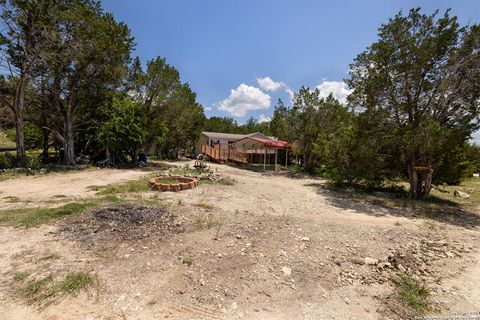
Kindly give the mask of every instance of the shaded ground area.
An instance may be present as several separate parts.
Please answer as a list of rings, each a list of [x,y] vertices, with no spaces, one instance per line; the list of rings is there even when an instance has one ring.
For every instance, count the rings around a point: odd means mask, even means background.
[[[455,202],[436,198],[433,197],[430,201],[426,202],[409,200],[400,198],[396,199],[394,194],[368,195],[358,193],[352,189],[339,191],[337,190],[330,190],[322,185],[314,185],[318,193],[327,198],[329,204],[336,207],[347,210],[352,210],[361,214],[368,214],[374,216],[383,216],[385,215],[403,217],[411,219],[425,218],[465,228],[474,229],[480,226],[480,217],[478,208],[466,207],[462,206]],[[379,206],[387,210],[379,210]]]
[[[7,319],[22,319],[26,313],[40,319],[83,319],[87,318],[134,319],[406,319],[414,314],[398,297],[398,289],[393,279],[398,274],[407,274],[427,287],[430,312],[437,313],[478,310],[480,301],[471,298],[479,295],[477,285],[468,285],[479,271],[479,234],[476,222],[458,223],[456,217],[463,217],[461,212],[450,221],[415,214],[415,208],[395,208],[333,193],[322,188],[324,181],[308,178],[292,178],[284,175],[266,174],[211,164],[212,169],[237,182],[233,185],[201,184],[198,188],[179,192],[157,193],[150,191],[139,192],[134,198],[130,193],[118,194],[116,199],[133,199],[134,203],[109,205],[64,219],[56,225],[30,230],[0,227],[1,276],[0,297],[3,302],[0,312]],[[27,304],[11,290],[19,284],[14,279],[16,272],[30,272],[28,280],[51,274],[62,280],[66,271],[88,271],[98,279],[98,284],[74,297],[67,298],[43,310]],[[158,196],[158,203],[146,206],[143,202]],[[59,258],[47,261],[40,259],[54,254]],[[468,211],[475,220],[477,212]]]

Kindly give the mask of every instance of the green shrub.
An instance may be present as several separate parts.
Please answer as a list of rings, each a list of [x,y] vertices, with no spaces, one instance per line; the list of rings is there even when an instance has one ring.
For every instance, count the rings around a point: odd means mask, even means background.
[[[42,167],[42,163],[39,157],[35,155],[31,156],[27,155],[25,159],[25,163],[27,168],[30,168],[36,170],[40,169]]]
[[[0,153],[0,169],[9,169],[13,167],[14,165],[13,161],[3,153]]]
[[[8,139],[12,141],[15,141],[16,139],[16,130],[13,126],[13,128],[5,129],[5,134],[7,138]]]
[[[24,139],[25,147],[30,150],[35,149],[42,148],[43,142],[43,134],[42,129],[38,126],[29,122],[25,122],[24,133]]]

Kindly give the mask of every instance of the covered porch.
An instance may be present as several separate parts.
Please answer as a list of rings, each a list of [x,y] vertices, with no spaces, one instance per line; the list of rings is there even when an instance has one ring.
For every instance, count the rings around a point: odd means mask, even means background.
[[[246,137],[233,143],[232,147],[229,154],[229,161],[250,165],[256,167],[263,168],[265,171],[273,165],[273,170],[279,171],[282,166],[288,166],[288,156],[291,146],[289,142],[267,138]]]

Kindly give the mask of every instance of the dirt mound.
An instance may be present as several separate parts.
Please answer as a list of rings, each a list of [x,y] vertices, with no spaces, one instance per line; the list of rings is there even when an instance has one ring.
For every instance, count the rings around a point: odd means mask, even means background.
[[[66,222],[60,232],[69,234],[74,238],[85,242],[91,244],[113,240],[140,240],[146,238],[165,238],[169,233],[182,231],[182,221],[168,208],[137,205],[124,205],[115,207],[107,207],[87,213],[76,219]]]

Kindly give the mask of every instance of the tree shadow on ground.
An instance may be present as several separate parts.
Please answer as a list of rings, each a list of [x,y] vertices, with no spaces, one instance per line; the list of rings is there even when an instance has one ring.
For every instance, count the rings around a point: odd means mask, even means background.
[[[275,171],[274,165],[267,165],[264,171],[263,165],[259,166],[243,165],[231,163],[224,163],[229,167],[242,170],[261,174],[264,176],[280,176],[292,179],[299,180],[307,179],[323,181],[323,183],[319,183],[319,185],[325,183],[325,179],[317,176],[302,172],[291,172],[293,171],[283,169],[279,171]]]
[[[134,167],[134,169],[137,169],[141,171],[150,172],[160,170],[167,170],[172,168],[176,168],[179,166],[178,165],[166,163],[164,162],[158,162],[154,161],[156,162],[149,162],[145,165],[140,167]],[[131,168],[119,168],[122,169],[133,169]]]
[[[468,229],[474,229],[480,226],[480,214],[472,208],[467,208],[455,202],[434,197],[433,196],[424,201],[408,199],[405,195],[385,192],[360,192],[351,188],[343,189],[329,189],[326,185],[314,186],[310,183],[305,186],[312,186],[316,188],[318,194],[324,196],[329,204],[341,209],[351,210],[357,213],[367,214],[378,217],[387,215],[412,219],[428,219]]]

